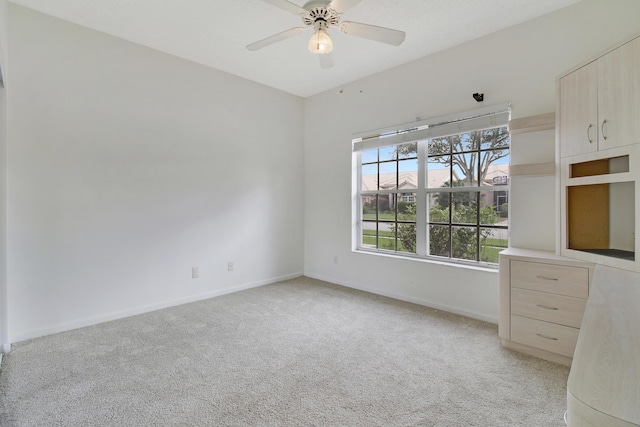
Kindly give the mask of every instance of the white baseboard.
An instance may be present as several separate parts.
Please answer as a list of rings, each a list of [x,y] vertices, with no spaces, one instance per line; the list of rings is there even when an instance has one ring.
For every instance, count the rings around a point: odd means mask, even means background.
[[[62,323],[44,328],[31,330],[11,337],[11,342],[15,343],[52,334],[58,333],[119,319],[150,312],[166,308],[207,299],[241,291],[303,276],[303,272],[297,272],[289,274],[231,287],[216,290],[160,303],[145,306],[141,306],[94,317],[84,318]],[[10,350],[10,344],[4,344],[8,346]]]
[[[488,316],[485,314],[455,307],[441,304],[431,301],[423,299],[410,297],[370,288],[356,284],[345,282],[320,275],[308,274],[304,276],[316,279],[358,290],[382,296],[431,308],[483,321],[498,325],[498,318],[493,316]]]

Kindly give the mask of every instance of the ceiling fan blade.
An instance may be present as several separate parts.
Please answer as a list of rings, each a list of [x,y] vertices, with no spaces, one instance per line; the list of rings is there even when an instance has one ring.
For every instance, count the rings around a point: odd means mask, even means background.
[[[290,2],[286,0],[262,0],[267,3],[271,4],[279,8],[290,12],[294,14],[299,15],[303,14],[307,12],[305,9]]]
[[[326,7],[334,10],[339,13],[342,13],[358,4],[361,0],[334,0],[326,6]]]
[[[331,52],[327,54],[322,54],[318,55],[321,68],[326,69],[332,68],[334,64],[333,60],[333,56]]]
[[[285,31],[251,44],[247,45],[246,48],[251,51],[255,51],[275,43],[286,39],[294,36],[308,29],[301,27],[296,27]]]
[[[339,29],[342,33],[356,36],[396,46],[399,46],[405,39],[405,32],[377,26],[354,22],[346,21],[339,24]]]

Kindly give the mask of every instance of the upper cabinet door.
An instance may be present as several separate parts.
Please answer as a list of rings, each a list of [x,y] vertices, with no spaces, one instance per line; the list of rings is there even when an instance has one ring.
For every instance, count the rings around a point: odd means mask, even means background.
[[[606,54],[597,61],[598,67],[598,149],[600,150],[640,143],[640,37]]]
[[[598,75],[596,63],[591,63],[561,78],[559,82],[560,111],[559,118],[560,137],[561,143],[560,152],[563,157],[597,151],[598,147],[597,109],[598,89],[597,79]]]

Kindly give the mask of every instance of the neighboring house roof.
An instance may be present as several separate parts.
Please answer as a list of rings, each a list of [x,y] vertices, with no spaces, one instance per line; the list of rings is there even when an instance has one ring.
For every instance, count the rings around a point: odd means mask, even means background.
[[[494,177],[498,182],[502,181],[500,178],[509,176],[509,164],[501,164],[499,165],[491,165],[482,184],[489,186],[494,185]],[[446,182],[450,181],[449,170],[447,169],[429,170],[427,188],[442,188]],[[398,177],[399,185],[399,189],[413,190],[417,189],[417,172],[401,172]],[[396,189],[396,173],[386,173],[380,175],[380,189],[389,190]],[[362,175],[362,191],[374,191],[378,190],[377,175]],[[457,175],[454,170],[454,179],[460,179]]]

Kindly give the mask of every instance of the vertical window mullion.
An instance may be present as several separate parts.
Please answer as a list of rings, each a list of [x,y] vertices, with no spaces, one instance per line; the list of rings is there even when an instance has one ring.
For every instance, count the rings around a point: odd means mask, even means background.
[[[379,220],[380,222],[379,214],[380,202],[379,198],[381,193],[377,193],[376,196],[376,249],[380,249],[380,237]],[[381,177],[380,170],[380,148],[377,151],[377,191],[380,191],[380,181]]]
[[[429,246],[428,221],[428,213],[429,207],[427,201],[429,196],[426,192],[426,184],[428,179],[427,156],[427,148],[428,140],[417,141],[417,153],[418,169],[416,201],[416,213],[415,217],[416,225],[416,254],[420,256],[425,256],[429,253],[428,244]]]
[[[394,241],[394,250],[398,252],[398,195],[399,193],[394,193],[391,197],[391,202],[394,207],[394,231],[393,235]],[[396,178],[398,175],[398,168],[397,170],[398,165],[396,163]]]
[[[482,163],[482,154],[481,150],[482,140],[482,131],[478,131],[480,135],[476,149],[477,151],[477,182],[478,188],[476,194],[476,261],[480,261],[480,225],[481,221],[480,216],[480,205],[481,199],[480,188],[482,184],[481,182],[482,176],[481,177]]]
[[[481,195],[479,189],[476,193],[476,261],[480,261],[480,222],[481,224],[480,215],[480,201]]]

